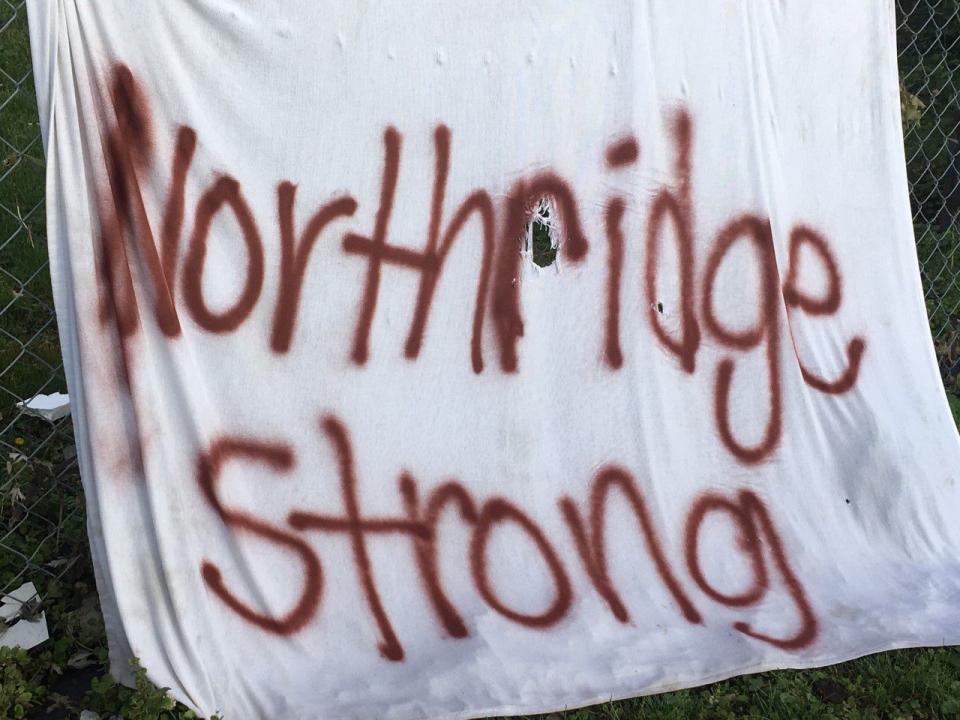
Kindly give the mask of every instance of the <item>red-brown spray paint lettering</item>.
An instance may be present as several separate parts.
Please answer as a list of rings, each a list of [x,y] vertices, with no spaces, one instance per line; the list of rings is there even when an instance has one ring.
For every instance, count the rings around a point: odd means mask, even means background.
[[[351,442],[346,426],[331,414],[321,419],[321,428],[334,448],[344,506],[343,513],[332,515],[295,508],[287,518],[292,529],[349,535],[356,574],[381,637],[378,647],[383,658],[398,662],[406,656],[385,609],[373,571],[367,544],[369,537],[399,536],[411,540],[422,589],[444,632],[454,639],[470,636],[465,621],[443,588],[438,567],[440,553],[450,551],[438,533],[439,519],[452,506],[473,530],[465,555],[476,591],[489,606],[505,618],[527,628],[543,630],[555,626],[569,613],[573,602],[573,586],[552,538],[529,515],[504,497],[492,497],[479,504],[461,483],[450,479],[431,490],[422,509],[414,476],[404,470],[397,485],[404,512],[396,517],[372,517],[362,514]],[[817,637],[817,620],[803,588],[786,557],[783,544],[765,505],[751,491],[741,491],[734,500],[712,492],[699,497],[688,512],[684,537],[684,553],[693,582],[713,601],[728,607],[745,607],[760,602],[770,587],[767,557],[771,560],[800,616],[800,630],[790,638],[776,638],[738,622],[733,627],[754,638],[791,651],[809,646]],[[296,462],[291,448],[285,443],[224,437],[199,456],[196,477],[205,500],[228,527],[250,533],[297,554],[304,566],[304,585],[295,608],[277,620],[252,608],[229,591],[218,568],[207,560],[200,566],[204,580],[225,605],[252,624],[279,635],[300,631],[319,610],[323,578],[319,557],[299,537],[239,510],[223,507],[216,488],[225,463],[233,461],[255,462],[276,473],[288,473]],[[558,503],[590,580],[617,619],[626,624],[631,618],[609,576],[605,543],[608,495],[618,488],[633,508],[643,536],[645,551],[685,620],[695,625],[705,621],[682,586],[662,546],[636,481],[627,470],[609,465],[594,476],[589,498],[589,526],[585,523],[573,499],[563,496]],[[545,599],[542,612],[522,612],[507,605],[497,593],[488,556],[490,536],[503,523],[513,523],[533,541],[552,578],[554,589]],[[708,582],[699,550],[701,527],[708,514],[724,512],[733,520],[739,534],[739,546],[750,558],[754,576],[749,588],[736,594],[718,590]]]
[[[678,110],[671,122],[671,132],[676,149],[674,169],[678,185],[675,190],[664,188],[654,197],[648,220],[645,248],[646,252],[644,280],[648,318],[655,335],[661,344],[679,359],[682,368],[689,373],[695,372],[696,355],[700,342],[700,331],[696,316],[694,289],[695,275],[694,239],[692,201],[691,159],[693,140],[693,123],[688,111]],[[680,326],[679,338],[674,336],[664,327],[660,311],[661,304],[656,290],[659,267],[659,260],[664,226],[667,221],[672,223],[675,235],[679,272],[679,296]]]
[[[705,493],[694,503],[687,518],[685,536],[685,553],[688,568],[694,581],[704,593],[719,603],[731,607],[747,607],[759,603],[768,592],[770,584],[765,555],[770,556],[796,608],[799,619],[799,629],[792,637],[778,638],[756,630],[749,623],[737,622],[732,626],[740,632],[784,650],[795,651],[809,646],[816,640],[818,633],[818,621],[801,584],[786,557],[782,541],[762,500],[752,491],[740,490],[735,501],[716,493]],[[698,544],[701,526],[708,515],[716,512],[726,513],[733,521],[738,531],[738,547],[749,556],[753,574],[752,585],[739,593],[727,593],[717,589],[707,580],[702,570]]]
[[[610,144],[606,150],[605,159],[607,167],[612,169],[625,167],[634,164],[638,161],[640,149],[639,144],[636,138],[632,136],[626,136]]]
[[[624,238],[621,226],[626,207],[626,198],[617,195],[608,201],[604,216],[608,250],[607,308],[606,315],[604,347],[604,360],[611,369],[618,370],[623,366],[623,355],[620,340],[620,301],[622,270],[624,257]],[[639,158],[639,143],[635,137],[629,136],[612,143],[607,150],[605,158],[607,167],[611,169],[619,169],[635,164]]]
[[[161,253],[158,257],[138,184],[137,169],[149,167],[154,143],[145,96],[126,67],[116,66],[109,89],[118,125],[106,138],[108,176],[113,198],[112,211],[103,214],[100,274],[105,286],[100,314],[114,321],[122,348],[121,373],[130,387],[129,351],[125,340],[140,326],[133,268],[139,268],[151,281],[158,327],[171,338],[181,332],[173,297],[187,173],[198,141],[191,128],[179,127],[172,167],[172,179],[161,231]],[[442,125],[435,130],[436,166],[427,248],[422,254],[385,243],[399,165],[400,136],[393,127],[386,130],[384,175],[375,231],[370,239],[352,235],[344,241],[348,251],[369,255],[370,264],[352,357],[359,363],[366,356],[380,277],[382,260],[421,271],[421,283],[405,354],[413,360],[419,353],[440,269],[458,233],[475,212],[482,222],[484,243],[471,340],[471,362],[476,373],[483,369],[481,342],[486,293],[493,256],[494,209],[487,193],[477,190],[461,205],[440,241],[440,228],[449,167],[450,131]],[[199,326],[213,332],[230,332],[251,313],[263,284],[263,250],[256,224],[235,180],[222,177],[201,199],[184,268],[184,301]],[[690,206],[692,123],[687,112],[679,111],[673,121],[678,190],[663,190],[653,202],[647,237],[647,297],[656,335],[692,371],[700,334],[689,290],[693,268]],[[750,447],[737,440],[729,419],[729,398],[735,362],[727,357],[718,366],[714,410],[721,440],[742,462],[753,463],[766,459],[777,445],[782,431],[778,327],[771,288],[775,267],[771,255],[762,249],[763,286],[760,295],[763,332],[728,333],[714,317],[711,289],[720,262],[740,231],[758,239],[762,232],[740,217],[721,231],[706,270],[704,297],[705,322],[725,345],[746,350],[765,340],[772,407],[762,441]],[[516,341],[523,329],[517,280],[520,257],[509,240],[522,233],[532,204],[546,195],[556,201],[569,235],[564,251],[573,260],[581,258],[588,248],[579,223],[574,192],[554,173],[544,173],[514,186],[501,244],[493,303],[502,367],[510,373],[517,370]],[[308,256],[320,230],[336,217],[352,215],[357,205],[349,196],[319,209],[296,244],[292,224],[293,185],[284,182],[277,193],[282,252],[280,287],[270,344],[277,353],[289,350]],[[790,234],[790,270],[782,291],[788,308],[814,315],[832,315],[840,305],[842,287],[839,269],[823,236],[802,224]],[[240,224],[248,255],[245,288],[232,308],[219,314],[205,306],[201,279],[210,222],[223,203],[230,204]],[[655,308],[656,260],[664,221],[673,221],[680,258],[682,319],[680,339],[667,336]],[[606,227],[610,252],[604,356],[609,367],[618,368],[624,363],[619,340],[620,286],[624,249],[622,233],[623,199],[613,198],[606,209]],[[866,342],[856,337],[847,345],[848,366],[836,380],[825,380],[803,365],[795,348],[803,378],[813,389],[832,394],[847,392],[856,382]],[[799,255],[802,247],[808,247],[822,262],[828,279],[825,297],[813,297],[798,286]],[[640,148],[632,137],[609,147],[606,160],[611,168],[636,162]]]
[[[392,661],[401,661],[404,657],[404,650],[397,637],[380,597],[368,551],[366,537],[368,533],[380,534],[393,533],[429,538],[431,533],[426,526],[403,517],[391,518],[364,518],[361,514],[351,445],[346,427],[334,416],[325,416],[321,421],[322,428],[334,448],[338,463],[345,514],[339,517],[299,511],[292,512],[287,521],[296,529],[309,529],[327,532],[344,532],[350,536],[355,564],[366,599],[381,636],[378,648],[383,657]]]
[[[187,309],[194,320],[201,328],[214,333],[227,333],[236,329],[251,313],[259,297],[264,282],[264,248],[255,219],[237,181],[230,176],[221,176],[204,192],[197,205],[193,230],[183,268],[183,297]],[[238,222],[246,249],[247,261],[244,273],[244,286],[236,300],[228,309],[218,312],[210,309],[205,300],[203,288],[203,274],[211,222],[224,205],[229,206]]]
[[[518,372],[517,342],[524,332],[522,310],[520,301],[521,245],[537,204],[546,198],[553,200],[566,237],[560,240],[560,248],[566,258],[572,262],[578,262],[586,256],[589,246],[581,224],[576,197],[572,188],[556,173],[548,171],[515,182],[507,200],[507,211],[501,234],[498,241],[497,262],[493,283],[492,314],[499,345],[501,369],[508,373]]]
[[[624,359],[620,339],[620,298],[624,248],[624,239],[621,225],[626,206],[623,197],[615,197],[609,201],[605,214],[605,227],[608,244],[607,310],[605,327],[604,360],[611,369],[618,370],[623,366]]]
[[[158,326],[167,337],[177,337],[181,332],[170,281],[165,275],[141,192],[137,170],[145,171],[151,166],[154,146],[152,122],[145,93],[125,65],[119,64],[113,67],[109,84],[109,93],[117,123],[116,127],[108,131],[105,141],[107,175],[111,200],[106,217],[101,219],[102,278],[106,284],[100,318],[115,320],[121,339],[131,336],[139,325],[133,268],[140,268],[150,281],[149,290]],[[177,193],[174,187],[170,195],[175,197]]]
[[[471,339],[471,361],[474,372],[479,373],[483,370],[482,342],[483,324],[495,243],[495,211],[488,193],[483,190],[475,190],[457,209],[449,225],[440,239],[440,232],[449,166],[451,135],[449,128],[441,124],[435,131],[435,146],[436,164],[430,223],[426,254],[430,257],[435,257],[435,262],[425,263],[421,278],[414,317],[405,347],[406,358],[414,359],[418,357],[439,274],[454,243],[465,224],[475,212],[481,222],[483,249],[475,302]]]
[[[827,240],[821,233],[806,225],[798,225],[791,230],[789,254],[789,271],[783,287],[783,294],[788,310],[797,309],[814,316],[823,316],[835,314],[842,303],[842,280],[837,262],[830,250]],[[847,348],[847,367],[836,380],[826,380],[808,369],[801,359],[794,340],[794,349],[803,378],[808,385],[822,392],[830,394],[841,394],[847,392],[856,384],[866,343],[859,335],[851,340]],[[826,293],[821,297],[812,296],[799,286],[800,259],[804,246],[818,257],[826,274]]]
[[[569,611],[572,601],[572,590],[569,578],[559,557],[543,531],[531,518],[505,498],[495,496],[485,502],[479,512],[470,546],[470,564],[475,586],[488,605],[505,617],[527,627],[548,628],[558,623]],[[506,522],[512,522],[524,531],[536,545],[551,574],[555,589],[554,599],[542,613],[523,613],[507,606],[498,596],[491,583],[487,549],[490,534],[495,527]]]
[[[102,290],[99,307],[99,318],[102,324],[114,326],[121,342],[135,333],[139,326],[139,314],[136,303],[134,286],[121,223],[115,212],[104,212],[100,220],[100,254],[97,267]]]
[[[516,623],[532,628],[547,628],[559,622],[569,609],[572,598],[572,591],[568,576],[547,535],[533,520],[504,498],[491,498],[479,508],[467,489],[457,481],[448,481],[438,486],[429,494],[423,516],[419,513],[418,494],[412,477],[406,472],[401,481],[401,490],[409,519],[413,522],[423,522],[430,532],[429,537],[418,539],[415,544],[415,554],[420,574],[430,602],[445,631],[454,638],[464,638],[469,634],[462,617],[445,592],[440,581],[438,565],[438,552],[441,545],[437,530],[438,523],[444,510],[452,504],[456,507],[462,520],[474,527],[470,547],[470,564],[475,586],[483,599],[495,610]],[[552,602],[543,612],[532,614],[518,612],[505,605],[495,593],[490,582],[487,548],[490,533],[495,525],[512,519],[534,541],[552,576],[556,592]]]
[[[154,149],[153,126],[146,94],[125,65],[115,64],[107,81],[110,104],[117,125],[108,128],[103,140],[107,185],[105,193],[99,190],[97,200],[100,232],[99,255],[95,264],[99,286],[99,320],[104,325],[116,350],[112,355],[120,388],[125,394],[122,400],[138,441],[130,442],[125,452],[134,476],[143,477],[143,449],[145,441],[133,402],[134,353],[129,340],[141,326],[134,277],[149,277],[149,286],[143,290],[153,305],[157,324],[165,335],[172,338],[180,334],[180,326],[173,300],[174,277],[159,258],[141,194],[137,172],[147,172],[151,168]],[[171,186],[168,204],[175,204],[177,196],[182,196],[175,179]],[[173,237],[173,224],[163,226],[164,242]],[[176,214],[168,208],[166,214]]]
[[[105,161],[107,172],[109,198],[101,201],[104,207],[100,214],[100,255],[98,269],[103,290],[99,309],[100,320],[104,325],[113,320],[121,339],[131,336],[139,326],[139,314],[137,309],[130,261],[127,255],[127,247],[124,236],[131,223],[129,209],[128,188],[129,184],[125,179],[125,165],[118,157],[123,150],[112,132],[104,141],[106,154]]]
[[[366,255],[369,263],[378,265],[375,275],[379,283],[379,263],[387,262],[418,271],[421,275],[414,313],[403,354],[413,361],[419,356],[437,284],[448,255],[467,222],[475,215],[481,222],[483,248],[475,301],[470,344],[471,364],[475,374],[483,370],[482,340],[486,301],[495,245],[495,213],[492,201],[485,190],[475,190],[459,205],[450,223],[442,232],[444,203],[450,163],[451,132],[445,125],[439,125],[434,131],[435,169],[430,220],[425,250],[421,252],[387,244],[385,238],[380,241],[376,232],[369,238],[353,234],[344,239],[344,248],[347,252]],[[368,316],[362,314],[358,333],[364,333],[359,346],[367,347],[373,311]],[[384,187],[395,181],[388,148],[388,160],[385,164]],[[372,307],[376,306],[376,291],[368,291],[364,298],[372,297]],[[399,169],[399,149],[395,161]],[[354,360],[361,364],[357,359],[361,355],[354,353]],[[368,276],[368,289],[372,286]]]
[[[133,164],[142,169],[151,165],[155,142],[153,125],[146,93],[126,64],[118,63],[112,66],[109,92],[117,122],[117,132]]]
[[[185,189],[187,176],[193,160],[197,142],[196,132],[191,128],[182,125],[178,130],[171,171],[172,177],[170,189],[161,227],[161,261],[163,272],[172,295],[176,285],[176,273],[180,241],[185,211]]]
[[[779,358],[780,332],[777,309],[779,302],[779,278],[769,221],[757,215],[747,214],[733,220],[719,232],[706,264],[702,294],[704,327],[722,344],[734,350],[748,351],[765,343],[770,403],[767,422],[762,439],[753,445],[746,445],[736,438],[730,419],[730,393],[736,362],[731,356],[721,360],[718,366],[715,383],[714,410],[716,424],[723,443],[732,454],[744,463],[758,463],[768,456],[778,444],[782,430],[781,384]],[[733,330],[723,325],[717,316],[714,305],[713,292],[717,275],[726,256],[740,239],[747,239],[752,245],[760,274],[760,284],[758,298],[759,315],[754,325],[746,330]]]
[[[361,253],[368,256],[367,276],[360,307],[360,312],[355,332],[351,358],[356,365],[365,365],[369,355],[369,337],[378,297],[382,262],[387,252],[386,241],[390,219],[392,214],[399,169],[402,136],[392,125],[384,131],[384,164],[379,207],[376,215],[374,231],[367,237],[351,233],[344,238],[343,250],[353,253]],[[391,257],[397,261],[401,255],[413,267],[419,266],[423,259],[413,252],[391,251]]]
[[[630,616],[609,576],[606,552],[606,528],[608,497],[612,489],[618,488],[628,501],[637,517],[647,551],[661,580],[674,599],[684,618],[694,624],[702,623],[702,617],[683,589],[673,572],[662,548],[644,499],[632,475],[624,469],[616,467],[605,467],[595,475],[591,488],[589,504],[589,528],[585,527],[581,514],[572,498],[566,496],[560,500],[560,509],[574,539],[579,555],[596,590],[607,603],[614,616],[621,622],[628,623]]]
[[[296,236],[294,212],[295,207],[296,185],[284,180],[277,188],[278,218],[281,245],[280,284],[273,319],[271,335],[271,348],[276,353],[286,353],[290,348],[307,267],[312,249],[327,226],[338,219],[351,217],[357,209],[357,202],[349,195],[339,196],[322,205],[311,217],[298,241]]]
[[[238,598],[227,587],[219,568],[210,561],[204,561],[201,566],[202,577],[208,586],[224,603],[245,620],[269,632],[280,635],[290,635],[300,630],[312,619],[320,604],[323,586],[323,577],[320,560],[305,542],[294,534],[269,524],[248,513],[224,507],[219,498],[217,485],[225,465],[229,462],[243,461],[262,465],[276,473],[287,473],[294,467],[294,453],[287,444],[226,437],[214,441],[206,452],[200,455],[197,465],[197,481],[206,500],[228,527],[255,535],[297,555],[303,567],[304,578],[303,587],[298,601],[288,613],[278,619],[257,611]]]
[[[760,538],[750,507],[743,505],[740,497],[735,501],[718,494],[707,494],[700,497],[691,509],[686,521],[685,550],[687,565],[692,578],[699,588],[714,601],[729,607],[743,607],[756,604],[769,589],[769,581]],[[738,593],[724,592],[713,587],[706,578],[701,567],[698,540],[702,524],[707,517],[717,513],[726,514],[734,524],[737,534],[736,547],[748,557],[752,574],[752,581],[747,588]]]
[[[119,399],[129,426],[135,431],[127,435],[127,442],[118,444],[120,456],[127,460],[129,473],[136,477],[143,477],[143,449],[145,441],[133,401],[133,365],[135,355],[130,346],[129,340],[139,327],[140,320],[136,300],[131,264],[136,262],[134,247],[128,248],[124,233],[136,233],[131,211],[131,184],[125,174],[134,171],[135,162],[146,166],[152,151],[152,134],[142,96],[130,76],[118,70],[111,79],[110,93],[118,127],[109,129],[104,139],[107,186],[106,193],[98,192],[97,200],[100,232],[99,253],[95,265],[100,291],[98,301],[98,318],[108,336],[111,351],[108,355],[113,364],[121,393]],[[133,150],[125,145],[125,139],[133,142]]]
[[[419,572],[430,602],[446,633],[455,638],[463,638],[469,635],[465,622],[444,591],[440,579],[438,565],[439,541],[437,527],[441,515],[448,505],[455,504],[462,520],[473,525],[477,522],[478,515],[474,501],[467,490],[457,482],[448,481],[435,488],[429,495],[422,520],[430,530],[430,538],[418,538],[413,545]],[[401,489],[408,518],[415,523],[421,522],[416,485],[411,475],[404,473],[401,480]]]
[[[574,262],[584,258],[588,246],[579,218],[575,193],[563,178],[550,170],[517,182],[509,195],[500,238],[495,237],[495,209],[487,192],[475,189],[460,205],[443,231],[443,211],[450,165],[451,130],[440,124],[434,131],[435,171],[426,249],[419,252],[386,243],[399,169],[401,136],[392,126],[384,133],[384,164],[380,202],[373,232],[369,238],[352,233],[343,238],[345,251],[367,256],[368,269],[351,356],[359,366],[366,362],[383,261],[418,271],[422,276],[404,354],[411,360],[419,356],[440,272],[456,239],[474,214],[480,220],[483,242],[470,345],[471,365],[476,373],[483,369],[482,338],[488,286],[493,283],[492,310],[502,369],[511,374],[518,369],[517,342],[524,332],[519,287],[520,254],[517,245],[535,206],[545,198],[553,200],[566,233],[562,252]],[[147,278],[146,295],[152,296],[157,324],[171,338],[180,333],[180,324],[173,298],[184,215],[185,185],[198,141],[195,131],[185,126],[178,127],[158,254],[136,174],[150,167],[154,145],[152,124],[145,95],[128,68],[118,63],[112,73],[108,89],[117,123],[104,139],[111,200],[101,218],[102,251],[97,270],[102,283],[101,318],[114,324],[123,348],[122,374],[129,380],[129,353],[125,340],[139,328],[138,281]],[[261,293],[265,261],[258,227],[236,181],[224,175],[207,190],[196,207],[196,218],[182,273],[184,305],[203,330],[220,333],[233,331],[250,315]],[[694,289],[692,178],[693,122],[688,112],[679,109],[671,119],[677,187],[660,190],[652,204],[646,233],[645,284],[649,315],[656,338],[679,359],[683,369],[693,373],[700,336]],[[763,438],[751,447],[738,441],[727,416],[735,360],[726,357],[718,366],[714,410],[721,439],[742,462],[755,463],[769,456],[781,436],[779,337],[771,288],[775,266],[766,250],[762,250],[761,333],[729,333],[715,320],[710,293],[716,272],[738,231],[757,239],[762,231],[744,217],[733,219],[719,234],[705,271],[704,320],[723,344],[744,351],[766,340],[771,390],[771,411]],[[285,180],[278,185],[278,224],[281,248],[279,290],[270,336],[271,349],[280,354],[290,350],[309,256],[321,232],[331,221],[352,216],[358,205],[348,194],[319,207],[297,240],[293,220],[294,186]],[[840,306],[842,285],[839,269],[824,236],[802,223],[791,232],[789,273],[782,290],[787,309],[815,316],[832,315]],[[202,290],[202,273],[211,221],[223,204],[229,204],[239,223],[248,258],[244,287],[232,308],[214,313],[206,304]],[[626,198],[612,197],[605,208],[605,228],[609,246],[604,361],[612,370],[622,367],[624,360],[619,338],[621,278],[626,249],[621,225],[626,207]],[[656,289],[661,241],[668,222],[673,227],[679,264],[680,334],[669,334],[663,325]],[[847,346],[847,368],[834,380],[821,378],[796,357],[805,383],[820,391],[838,395],[856,384],[866,341],[857,335]],[[827,292],[819,298],[799,287],[800,249],[807,248],[822,262],[827,278]],[[603,159],[612,171],[639,161],[639,142],[629,135],[609,145]]]

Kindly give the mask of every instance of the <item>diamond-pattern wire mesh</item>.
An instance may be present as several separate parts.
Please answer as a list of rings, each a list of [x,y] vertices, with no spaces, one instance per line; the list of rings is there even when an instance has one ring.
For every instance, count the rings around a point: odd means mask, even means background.
[[[27,35],[25,4],[0,0],[0,454],[0,593],[5,593],[28,581],[34,582],[42,595],[67,573],[80,571],[88,563],[81,492],[69,417],[52,424],[24,414],[17,404],[38,394],[65,390],[47,263],[44,194],[44,165]]]
[[[54,317],[46,251],[43,154],[38,125],[24,2],[0,0],[0,453],[0,594],[31,580],[43,596],[74,573],[89,572],[81,490],[69,417],[52,423],[27,414],[17,405],[39,394],[66,390]],[[898,39],[900,55],[901,98],[916,237],[932,331],[944,379],[951,391],[960,392],[960,115],[960,0],[898,0]]]
[[[928,310],[941,370],[949,388],[958,391],[960,379],[960,0],[898,0],[901,92],[908,170],[919,258]]]

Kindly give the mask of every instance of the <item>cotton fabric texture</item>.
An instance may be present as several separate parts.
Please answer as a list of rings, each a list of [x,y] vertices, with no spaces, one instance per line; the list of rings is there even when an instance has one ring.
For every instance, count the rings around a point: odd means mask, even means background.
[[[137,655],[154,682],[200,713],[236,719],[468,718],[549,711],[684,687],[771,668],[819,666],[890,648],[960,643],[960,449],[931,348],[911,223],[899,110],[893,1],[820,3],[636,0],[489,2],[155,2],[31,0],[28,8],[47,165],[48,235],[53,283],[96,570],[115,674],[129,680],[129,658]],[[531,242],[544,228],[557,253],[552,265],[536,266]]]

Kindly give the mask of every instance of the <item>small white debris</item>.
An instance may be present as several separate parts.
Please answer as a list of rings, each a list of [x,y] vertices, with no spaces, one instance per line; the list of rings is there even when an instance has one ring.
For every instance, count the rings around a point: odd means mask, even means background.
[[[37,395],[17,405],[25,414],[46,419],[51,422],[58,420],[70,413],[70,399],[67,394],[59,392],[47,395]]]
[[[30,581],[0,599],[0,646],[9,647],[16,647],[26,650],[41,644],[49,638],[45,615],[41,610],[42,606],[34,584]]]

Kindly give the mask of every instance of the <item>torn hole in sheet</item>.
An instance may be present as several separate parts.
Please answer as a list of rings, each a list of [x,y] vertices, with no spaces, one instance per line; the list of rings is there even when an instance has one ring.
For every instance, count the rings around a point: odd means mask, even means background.
[[[527,225],[524,252],[532,261],[536,268],[544,268],[552,266],[559,272],[558,258],[559,238],[563,236],[560,218],[552,201],[546,197],[538,200],[531,211],[530,220]]]

